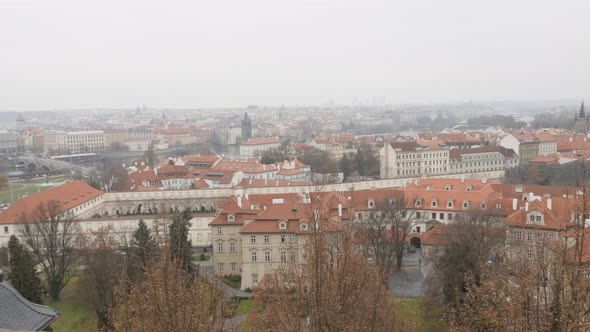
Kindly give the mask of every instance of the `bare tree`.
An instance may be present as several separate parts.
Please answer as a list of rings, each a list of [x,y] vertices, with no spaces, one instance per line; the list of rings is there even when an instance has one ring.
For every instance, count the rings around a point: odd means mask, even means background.
[[[472,278],[477,281],[481,278],[481,267],[491,262],[499,262],[504,253],[505,231],[502,223],[480,211],[470,211],[472,212],[458,217],[455,222],[446,226],[445,236],[447,244],[444,253],[434,264],[434,271],[428,277],[428,293],[444,304],[447,309],[446,313],[452,315],[462,302],[468,287],[467,279]]]
[[[19,231],[26,244],[31,248],[33,254],[41,266],[46,277],[49,296],[54,300],[58,300],[62,290],[76,273],[74,268],[75,258],[76,236],[78,233],[78,226],[74,221],[72,217],[64,213],[58,201],[51,200],[44,203],[39,204],[30,214],[21,216]]]
[[[91,233],[89,238],[85,239],[86,246],[80,250],[81,257],[86,267],[81,276],[81,282],[88,291],[85,295],[89,297],[89,302],[94,306],[98,319],[98,326],[99,330],[108,329],[112,329],[112,325],[109,320],[108,311],[114,304],[114,288],[119,280],[124,276],[126,270],[124,257],[115,250],[118,244],[113,233],[111,225]]]
[[[114,331],[213,331],[221,330],[223,326],[226,307],[224,298],[219,290],[202,278],[192,278],[183,271],[180,264],[171,260],[169,254],[162,254],[160,262],[153,266],[148,267],[141,281],[136,284],[132,284],[126,279],[122,279],[115,290],[115,305],[110,314],[110,321],[112,322]]]
[[[250,326],[255,330],[278,331],[390,331],[397,329],[393,304],[393,298],[382,283],[379,270],[374,266],[369,265],[366,259],[355,250],[353,232],[344,223],[337,227],[332,219],[321,217],[323,206],[310,207],[312,225],[307,232],[299,235],[301,239],[297,248],[291,248],[293,255],[300,257],[276,267],[274,273],[265,276],[259,287],[255,289],[254,297],[261,310],[250,315],[248,319]]]
[[[404,255],[408,247],[408,238],[411,232],[413,225],[414,214],[413,210],[407,208],[406,201],[404,196],[387,198],[382,208],[376,210],[367,221],[362,223],[357,233],[362,247],[366,256],[374,258],[376,264],[379,268],[385,285],[394,267],[401,269]]]

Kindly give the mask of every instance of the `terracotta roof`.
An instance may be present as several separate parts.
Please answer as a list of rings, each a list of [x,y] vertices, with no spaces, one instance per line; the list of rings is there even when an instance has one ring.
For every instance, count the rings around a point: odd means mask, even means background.
[[[519,208],[518,210],[506,217],[505,222],[507,225],[526,228],[536,228],[560,230],[565,230],[571,218],[571,211],[573,210],[575,202],[574,199],[564,199],[554,198],[552,204],[552,208],[551,210],[547,208],[546,202],[536,200],[528,203],[528,211],[524,208]],[[532,211],[540,211],[544,216],[544,221],[542,224],[532,223],[527,223],[528,219],[526,215]]]
[[[436,245],[440,246],[448,244],[448,240],[446,234],[446,226],[443,224],[435,224],[427,231],[421,234],[421,245]]]
[[[417,151],[415,150],[421,146],[414,141],[409,141],[407,142],[390,142],[390,146],[391,145],[393,149],[398,149],[402,151]]]
[[[439,140],[425,140],[421,141],[418,141],[416,142],[417,144],[430,150],[438,150],[443,149],[444,145],[445,147],[446,145],[443,141]]]
[[[548,164],[557,164],[559,163],[559,159],[557,155],[555,154],[550,154],[552,155],[543,156],[545,155],[540,155],[528,161],[529,163]]]
[[[298,186],[310,185],[309,183],[300,181],[280,180],[263,179],[243,178],[237,187],[246,188],[252,188],[275,187]]]
[[[276,144],[280,143],[280,140],[276,137],[265,137],[261,138],[252,138],[241,144],[244,145],[259,145],[272,144]]]
[[[220,159],[222,159],[218,156],[216,155],[193,155],[191,156],[187,156],[179,157],[186,163],[209,163],[213,164],[219,160]]]
[[[533,135],[541,142],[556,142],[556,140],[554,136],[548,133],[538,133]]]
[[[262,164],[259,159],[251,160],[247,161],[233,160],[224,159],[216,164],[213,168],[214,169],[224,170],[241,171],[245,173],[257,173],[274,172],[279,169],[274,165]]]
[[[100,196],[103,192],[92,187],[80,181],[72,181],[57,187],[33,194],[17,201],[6,210],[0,214],[0,224],[8,224],[20,222],[23,214],[28,214],[40,205],[50,201],[58,201],[62,211],[66,211]]]
[[[511,149],[507,149],[503,147],[491,145],[492,146],[488,146],[476,148],[454,149],[449,150],[449,158],[455,160],[460,159],[461,155],[496,152],[500,153],[506,157],[513,157],[515,152]]]

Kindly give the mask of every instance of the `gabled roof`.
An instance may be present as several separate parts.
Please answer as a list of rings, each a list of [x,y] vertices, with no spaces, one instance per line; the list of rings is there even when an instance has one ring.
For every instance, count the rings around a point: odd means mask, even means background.
[[[545,202],[537,200],[528,203],[528,210],[525,208],[521,208],[506,217],[505,222],[508,225],[516,227],[562,230],[566,229],[571,218],[571,212],[574,207],[574,199],[564,199],[554,198],[552,203],[552,207],[551,211],[547,206]],[[527,223],[528,220],[527,215],[533,211],[537,211],[542,213],[544,217],[544,220],[542,224],[532,223]]]
[[[9,224],[26,221],[20,219],[24,214],[28,214],[40,205],[50,201],[58,201],[62,211],[66,211],[100,196],[103,192],[94,188],[83,182],[76,180],[51,189],[30,195],[17,201],[6,210],[0,214],[0,224]]]
[[[5,280],[0,283],[0,329],[15,330],[39,331],[44,329],[59,317],[58,313],[50,307],[33,303],[27,300]]]

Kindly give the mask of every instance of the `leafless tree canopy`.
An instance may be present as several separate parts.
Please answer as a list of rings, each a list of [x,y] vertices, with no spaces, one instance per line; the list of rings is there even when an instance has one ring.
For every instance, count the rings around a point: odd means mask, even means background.
[[[61,291],[75,274],[74,264],[75,260],[76,235],[78,234],[78,227],[71,217],[64,216],[59,202],[51,200],[40,204],[29,214],[21,216],[21,223],[19,229],[21,236],[32,251],[36,259],[41,265],[47,281],[48,291],[49,295],[53,300],[57,300]]]
[[[171,260],[169,255],[162,255],[159,263],[153,266],[148,267],[144,275],[143,280],[135,284],[120,282],[115,291],[115,306],[111,313],[110,320],[115,331],[151,331],[155,332],[174,331],[217,331],[222,329],[225,308],[223,297],[220,291],[202,278],[192,278],[183,271],[179,263]]]
[[[408,240],[413,224],[413,220],[414,214],[412,210],[406,208],[406,202],[403,196],[398,197],[392,197],[386,200],[383,207],[379,208],[370,216],[366,222],[363,222],[357,232],[357,237],[366,256],[374,258],[375,264],[379,267],[381,275],[385,284],[387,284],[387,279],[394,268],[400,269],[404,255],[408,247]]]
[[[256,330],[289,331],[392,331],[395,327],[395,316],[393,306],[393,299],[381,281],[379,269],[368,264],[365,258],[354,250],[352,233],[343,231],[335,233],[318,231],[313,230],[307,237],[302,260],[298,263],[289,263],[278,268],[276,273],[268,276],[254,294],[257,302],[264,310],[252,314],[249,318],[250,325]]]

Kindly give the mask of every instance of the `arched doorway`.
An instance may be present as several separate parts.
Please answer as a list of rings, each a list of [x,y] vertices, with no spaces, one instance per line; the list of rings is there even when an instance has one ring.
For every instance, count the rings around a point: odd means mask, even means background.
[[[421,248],[421,241],[420,237],[415,236],[410,239],[410,245],[415,248]]]

